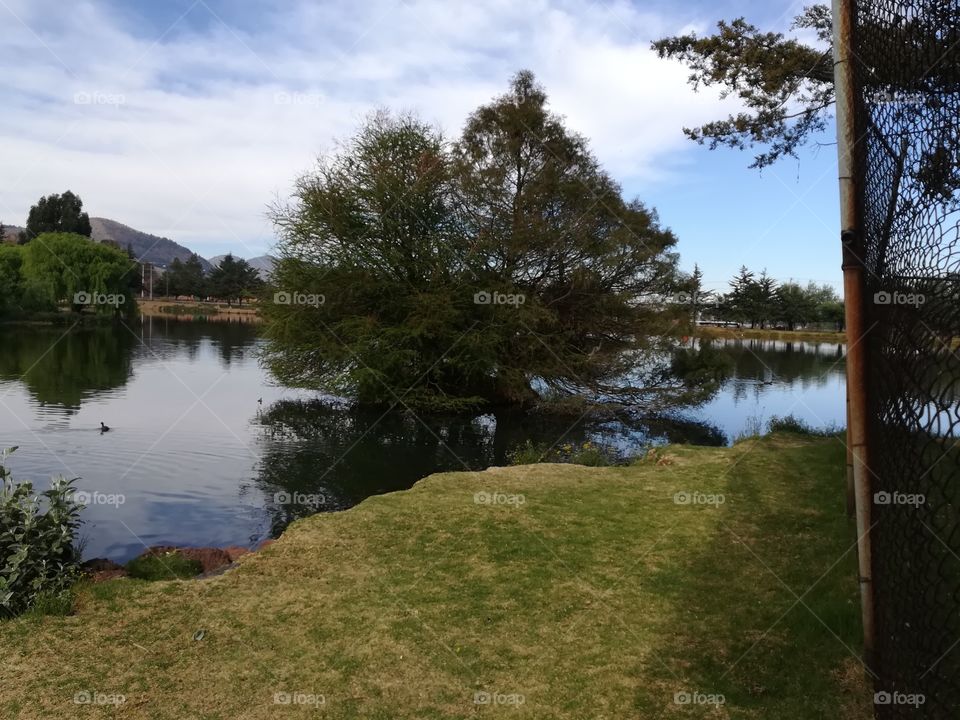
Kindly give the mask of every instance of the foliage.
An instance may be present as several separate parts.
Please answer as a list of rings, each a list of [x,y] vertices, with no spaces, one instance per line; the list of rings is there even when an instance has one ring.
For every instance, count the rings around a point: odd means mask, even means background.
[[[812,281],[805,287],[791,281],[779,285],[763,271],[758,277],[744,265],[730,282],[730,292],[717,297],[714,303],[705,307],[699,314],[701,319],[749,324],[751,328],[764,328],[774,325],[782,326],[791,331],[813,325],[829,325],[838,331],[843,329],[844,306],[836,291],[828,284],[818,285]]]
[[[195,297],[206,296],[208,283],[205,277],[203,267],[199,258],[194,252],[185,263],[178,258],[174,259],[164,275],[166,294],[172,296],[179,296],[183,295]],[[235,272],[235,268],[229,268],[228,272]]]
[[[293,204],[274,208],[274,220],[281,236],[273,289],[287,301],[266,304],[267,365],[282,382],[350,396],[368,404],[397,404],[434,409],[454,409],[487,405],[529,405],[545,394],[616,397],[667,403],[676,388],[657,352],[666,354],[684,321],[680,309],[641,301],[673,290],[677,281],[675,238],[641,202],[624,200],[619,187],[598,165],[585,142],[548,109],[546,94],[527,71],[515,76],[509,92],[473,112],[459,141],[448,144],[439,132],[413,117],[376,113],[336,155],[322,160],[316,171],[299,179]],[[633,387],[624,387],[617,380],[638,366],[646,373]]]
[[[0,578],[0,609],[10,614],[17,614],[29,609],[38,603],[56,604],[56,598],[69,591],[79,574],[80,550],[76,542],[76,534],[80,525],[79,512],[82,506],[73,499],[73,481],[59,477],[53,480],[51,488],[36,496],[31,483],[14,481],[3,462],[16,448],[0,451]]]
[[[136,263],[123,251],[109,244],[95,242],[81,235],[66,233],[47,233],[36,236],[23,250],[22,278],[25,283],[36,288],[49,302],[57,304],[66,303],[78,311],[83,309],[86,300],[96,297],[116,297],[115,303],[95,302],[91,305],[96,312],[132,315],[136,310],[135,298],[129,292],[131,275],[139,273]]]
[[[620,458],[613,452],[592,442],[585,442],[578,445],[571,443],[560,445],[548,445],[544,443],[537,444],[528,439],[525,443],[517,447],[509,456],[510,465],[523,465],[541,463],[564,463],[598,467],[620,464]]]
[[[201,573],[202,568],[199,562],[188,558],[176,551],[170,551],[161,555],[151,554],[142,555],[128,562],[125,567],[130,577],[149,581],[192,578]]]
[[[247,261],[241,258],[234,258],[233,254],[228,254],[210,274],[207,286],[207,292],[214,297],[225,300],[230,306],[235,299],[242,307],[243,298],[255,296],[261,287],[262,282],[256,269],[249,265]],[[188,280],[195,280],[194,269],[190,267]],[[202,282],[199,287],[190,288],[202,291],[203,287]],[[187,263],[191,263],[197,256],[193,256]],[[195,265],[199,265],[198,258]]]
[[[745,107],[745,111],[697,128],[684,128],[686,135],[700,144],[708,143],[711,150],[721,145],[741,149],[764,145],[766,150],[756,155],[752,167],[764,168],[784,156],[796,156],[797,149],[826,128],[830,108],[835,101],[831,49],[831,13],[827,5],[813,5],[795,18],[792,28],[815,30],[819,46],[809,45],[775,32],[763,32],[743,18],[718,22],[716,34],[701,37],[694,33],[660,39],[651,45],[660,57],[679,60],[690,68],[689,82],[694,88],[719,86],[723,96],[735,95]]]
[[[763,434],[763,421],[758,415],[751,415],[745,419],[745,424],[742,430],[735,434],[733,438],[733,443],[736,444],[746,440],[760,438]]]
[[[36,281],[25,278],[22,272],[25,250],[22,246],[10,245],[0,245],[0,318],[9,318],[55,310],[55,306],[44,285]]]
[[[82,211],[83,203],[79,197],[68,190],[61,195],[54,194],[43,197],[30,209],[25,229],[20,236],[21,243],[27,243],[43,233],[68,233],[82,235],[88,237],[92,234],[88,214]]]
[[[839,432],[839,428],[816,429],[803,420],[791,414],[783,417],[774,416],[770,419],[768,427],[770,433],[783,432],[815,437],[827,437],[835,435]]]

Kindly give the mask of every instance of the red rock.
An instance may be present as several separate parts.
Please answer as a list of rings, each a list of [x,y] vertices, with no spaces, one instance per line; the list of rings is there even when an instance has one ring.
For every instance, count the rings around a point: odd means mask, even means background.
[[[273,539],[265,539],[258,545],[257,549],[258,551],[263,549],[274,543],[276,541]]]
[[[231,562],[235,562],[238,558],[251,552],[250,549],[239,546],[229,546],[224,548],[224,552],[229,556]]]

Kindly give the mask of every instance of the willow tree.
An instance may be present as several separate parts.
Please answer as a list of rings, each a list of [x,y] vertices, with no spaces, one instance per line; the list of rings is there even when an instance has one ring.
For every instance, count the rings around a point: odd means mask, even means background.
[[[543,399],[570,396],[661,404],[678,400],[687,390],[670,375],[668,350],[684,316],[680,309],[649,301],[671,292],[677,281],[675,238],[641,202],[625,200],[621,189],[599,165],[585,141],[549,110],[545,92],[527,71],[515,76],[509,92],[473,112],[461,137],[452,143],[415,117],[378,113],[368,120],[353,139],[298,181],[292,202],[274,208],[273,217],[280,236],[271,297],[266,305],[266,363],[282,382],[348,396],[361,402],[435,409],[531,404]]]

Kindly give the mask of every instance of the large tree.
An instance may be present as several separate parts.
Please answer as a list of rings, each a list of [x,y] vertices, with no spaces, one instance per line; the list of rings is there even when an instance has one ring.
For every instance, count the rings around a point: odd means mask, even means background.
[[[66,233],[45,233],[38,236],[23,249],[22,278],[29,286],[41,288],[51,302],[68,304],[78,311],[90,306],[95,312],[131,315],[136,311],[135,299],[129,295],[130,276],[138,270],[137,265],[120,249],[104,243],[96,243],[81,235]]]
[[[88,214],[82,210],[83,204],[81,198],[68,190],[61,195],[54,194],[43,197],[30,209],[25,230],[21,232],[20,238],[21,242],[28,242],[42,233],[70,233],[88,237],[92,234]]]
[[[165,272],[164,283],[167,294],[175,296],[182,295],[199,296],[204,294],[207,284],[200,258],[195,253],[190,255],[186,262],[182,262],[179,258],[175,258]]]
[[[228,305],[235,301],[242,306],[244,296],[248,298],[256,295],[262,283],[258,273],[247,261],[241,258],[235,258],[232,254],[228,254],[210,274],[207,286],[210,293],[215,297],[227,301]],[[195,263],[199,265],[198,258]]]
[[[376,113],[338,155],[323,159],[316,171],[299,179],[293,203],[275,208],[274,219],[281,235],[274,301],[266,304],[268,365],[283,382],[326,390],[371,403],[440,408],[531,403],[550,394],[667,401],[683,391],[670,376],[665,354],[672,334],[684,320],[682,309],[647,301],[676,288],[675,238],[641,202],[625,200],[618,185],[600,168],[585,142],[548,109],[546,94],[528,71],[516,75],[509,92],[471,114],[461,139],[449,145],[437,131],[413,117]],[[621,382],[629,372],[636,383]]]

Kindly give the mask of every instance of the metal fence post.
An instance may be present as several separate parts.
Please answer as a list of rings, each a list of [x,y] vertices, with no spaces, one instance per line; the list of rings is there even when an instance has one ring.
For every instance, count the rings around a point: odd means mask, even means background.
[[[833,40],[841,220],[842,230],[844,289],[847,338],[847,384],[849,401],[847,439],[852,462],[858,544],[858,554],[865,664],[872,670],[875,663],[875,619],[871,540],[872,492],[869,466],[867,386],[866,367],[865,276],[860,197],[860,171],[857,114],[858,103],[853,50],[853,33],[855,22],[855,0],[833,0]]]

